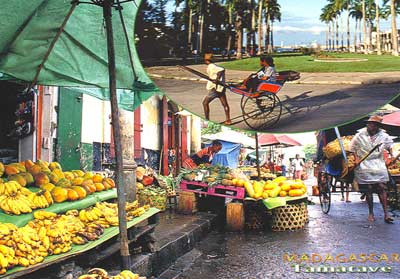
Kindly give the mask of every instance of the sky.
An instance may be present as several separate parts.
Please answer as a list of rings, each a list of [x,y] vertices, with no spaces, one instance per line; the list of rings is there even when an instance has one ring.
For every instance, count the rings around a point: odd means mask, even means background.
[[[279,46],[282,42],[284,45],[307,44],[314,42],[325,44],[326,25],[320,22],[319,18],[322,9],[328,2],[324,0],[279,0],[281,7],[282,17],[282,21],[275,24],[275,44]],[[390,27],[390,22],[386,21],[381,21],[381,30],[388,30]],[[354,29],[354,25],[352,21],[351,27],[352,33]],[[344,24],[346,24],[346,18],[343,17]],[[353,35],[351,33],[351,39],[353,39]],[[348,28],[345,25],[344,28]]]
[[[281,5],[282,21],[274,24],[274,37],[275,45],[278,46],[282,44],[286,46],[291,46],[305,44],[310,44],[314,42],[321,44],[325,44],[326,32],[326,25],[320,22],[319,18],[322,8],[327,4],[327,0],[278,0],[279,4]],[[390,22],[382,20],[381,23],[381,30],[390,30]],[[168,3],[168,11],[172,11],[175,9],[173,0]],[[351,29],[351,43],[353,40],[353,36],[354,24],[352,20]],[[348,28],[345,26],[347,18],[343,17],[343,21],[344,23],[343,28]],[[381,4],[384,0],[379,0]]]

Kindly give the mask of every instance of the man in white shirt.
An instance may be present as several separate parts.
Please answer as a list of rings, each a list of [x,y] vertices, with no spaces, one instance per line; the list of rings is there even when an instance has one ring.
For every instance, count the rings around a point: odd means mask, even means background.
[[[205,63],[207,65],[207,73],[210,79],[216,82],[208,81],[206,87],[208,92],[207,96],[203,99],[203,106],[206,120],[209,120],[210,111],[209,104],[217,98],[219,98],[224,109],[225,113],[226,119],[224,123],[226,125],[231,125],[232,123],[230,117],[230,110],[227,99],[226,94],[226,89],[222,86],[217,83],[224,84],[225,82],[225,69],[219,66],[212,62],[213,56],[209,53],[204,55]]]
[[[300,158],[299,154],[296,154],[295,159],[292,160],[292,165],[294,172],[293,170],[294,179],[301,179],[301,175],[303,170],[303,166],[305,165],[303,159]]]
[[[354,154],[356,159],[355,178],[359,186],[360,192],[366,195],[369,211],[369,215],[368,220],[371,222],[375,221],[373,210],[373,193],[377,193],[384,210],[384,220],[386,223],[393,224],[393,219],[388,215],[387,204],[387,197],[386,186],[389,179],[388,171],[384,159],[384,150],[389,151],[389,155],[393,155],[392,150],[393,141],[387,133],[380,128],[382,117],[375,115],[369,118],[367,122],[367,127],[360,130],[352,140],[350,144],[351,150]],[[371,150],[378,144],[382,145],[369,155],[361,164],[360,161]]]

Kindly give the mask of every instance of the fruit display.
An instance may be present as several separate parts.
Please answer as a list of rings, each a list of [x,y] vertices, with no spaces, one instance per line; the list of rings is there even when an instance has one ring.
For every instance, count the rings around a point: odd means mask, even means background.
[[[32,210],[40,208],[46,208],[53,204],[53,199],[51,195],[47,190],[43,190],[36,192],[32,192],[28,189],[21,186],[18,182],[14,181],[9,181],[4,183],[0,183],[0,207],[5,213],[10,214],[18,215],[32,212]]]
[[[299,180],[288,180],[284,177],[278,177],[273,180],[263,181],[249,181],[245,182],[244,186],[249,197],[256,199],[263,199],[279,197],[295,197],[302,196],[308,191],[303,181]]]
[[[68,211],[64,214],[58,214],[42,210],[38,210],[33,213],[34,219],[21,228],[9,223],[0,223],[0,274],[4,274],[9,269],[15,266],[21,266],[26,267],[43,261],[45,257],[49,255],[65,253],[71,250],[73,244],[78,245],[86,244],[87,242],[99,239],[104,232],[104,229],[113,226],[118,226],[118,213],[117,204],[101,202],[94,206],[86,209]],[[150,207],[146,206],[139,207],[138,202],[126,203],[127,217],[128,221],[145,213]]]
[[[134,273],[129,270],[124,270],[122,271],[118,274],[113,276],[109,275],[107,271],[101,268],[93,268],[88,271],[87,274],[82,275],[77,279],[145,279],[145,277],[141,277],[137,274]]]
[[[158,209],[162,211],[166,211],[167,201],[167,193],[166,189],[154,186],[148,186],[150,187],[146,187],[138,192],[138,199],[140,204],[147,204]]]
[[[342,154],[342,151],[338,139],[335,140],[327,144],[323,149],[324,154],[327,159],[331,159],[337,156]],[[345,136],[341,138],[342,140],[345,151],[350,151],[350,143],[353,137],[354,136]]]
[[[57,162],[48,162],[40,160],[34,163],[30,159],[23,162],[9,164],[4,166],[2,163],[0,166],[0,177],[4,174],[6,180],[17,182],[21,187],[31,186],[35,186],[50,193],[52,198],[52,202],[60,203],[66,201],[73,201],[82,199],[95,192],[98,192],[115,188],[115,183],[112,179],[96,173],[88,172],[84,172],[80,170],[63,171],[61,165]]]
[[[245,181],[248,181],[248,177],[239,169],[231,169],[227,167],[221,166],[204,166],[200,165],[197,169],[190,169],[192,170],[183,169],[177,180],[182,179],[188,181],[194,181],[206,183],[210,186],[219,185],[230,186],[243,187]]]
[[[260,178],[265,180],[269,179],[273,179],[277,177],[277,175],[272,173],[271,172],[268,168],[264,167],[260,167]],[[257,167],[246,166],[242,166],[244,167],[240,167],[240,170],[246,174],[251,177],[258,177]]]

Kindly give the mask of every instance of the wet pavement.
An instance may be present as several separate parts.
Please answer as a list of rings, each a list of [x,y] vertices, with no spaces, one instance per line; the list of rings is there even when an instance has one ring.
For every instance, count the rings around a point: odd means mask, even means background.
[[[334,194],[331,210],[328,215],[322,213],[316,197],[311,198],[317,204],[308,206],[310,221],[304,230],[292,232],[259,232],[237,233],[214,232],[198,244],[194,250],[194,256],[188,256],[186,266],[180,262],[181,273],[176,278],[184,279],[227,278],[231,279],[292,278],[400,278],[400,260],[393,259],[394,263],[390,261],[392,254],[400,254],[400,217],[395,217],[395,225],[384,224],[382,209],[375,196],[375,214],[377,221],[372,225],[367,222],[367,204],[361,201],[358,194],[351,194],[352,203],[346,203],[340,200],[339,194]],[[385,267],[390,266],[392,269],[390,273],[386,273],[381,270],[367,273],[311,273],[305,272],[306,267],[318,267],[322,265],[330,267]],[[303,255],[303,262],[304,266],[300,268],[300,272],[296,272],[294,264],[284,259],[284,254],[291,255],[297,254],[299,258],[304,254],[308,255],[309,263]],[[319,255],[326,259],[330,255],[335,259],[338,255],[339,259],[345,258],[350,262],[344,263],[333,263],[330,259],[324,264],[319,261]],[[371,260],[376,261],[377,257],[370,254],[378,254],[381,262],[362,262],[361,254],[372,256]],[[349,261],[355,256],[359,262]],[[385,259],[383,254],[389,257],[389,263]],[[310,260],[314,255],[314,263]]]

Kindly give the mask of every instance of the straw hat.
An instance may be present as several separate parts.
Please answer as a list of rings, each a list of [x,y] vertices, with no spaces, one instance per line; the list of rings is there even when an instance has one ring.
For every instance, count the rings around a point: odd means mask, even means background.
[[[206,53],[204,56],[204,60],[209,60],[210,62],[213,58],[213,54],[211,53]]]
[[[381,124],[383,120],[384,119],[380,116],[376,115],[372,115],[366,122],[373,122]]]

